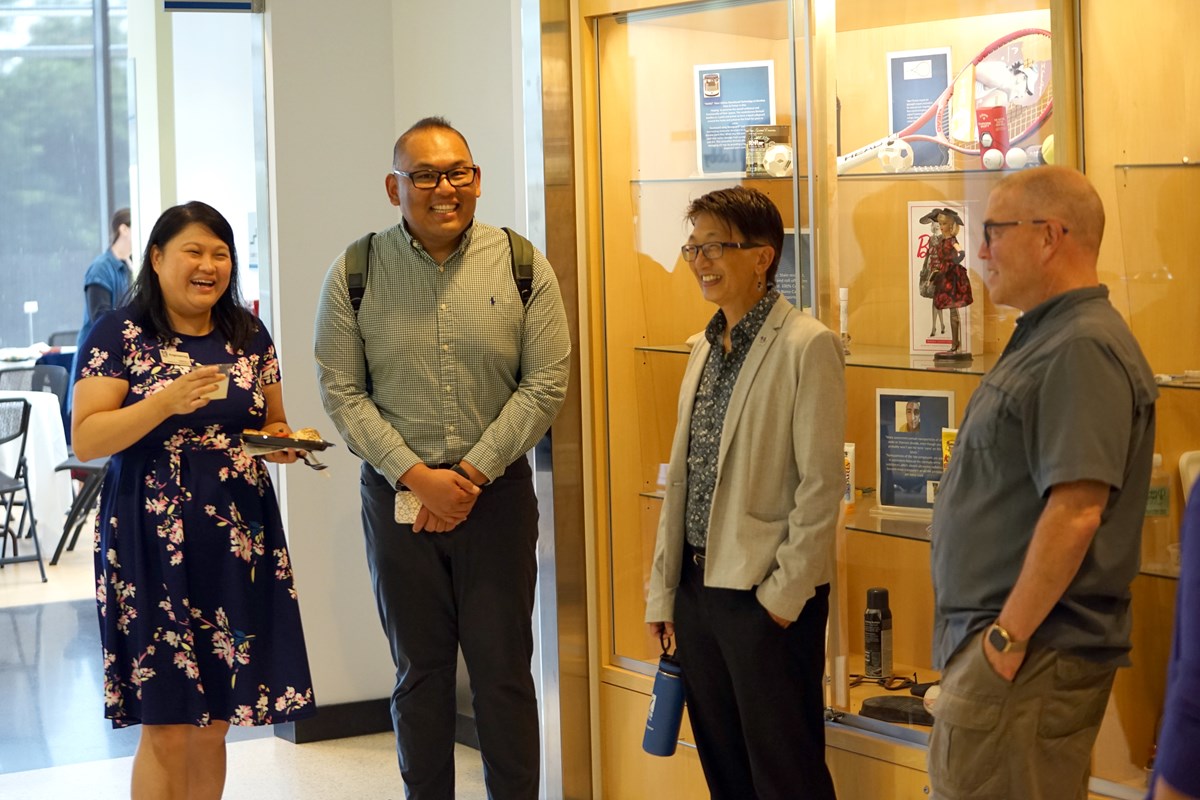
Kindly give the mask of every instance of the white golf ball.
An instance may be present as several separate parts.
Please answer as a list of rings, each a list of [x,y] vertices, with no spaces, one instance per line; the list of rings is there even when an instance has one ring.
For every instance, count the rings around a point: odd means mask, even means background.
[[[1020,169],[1026,165],[1028,158],[1026,151],[1018,146],[1009,150],[1005,157],[1005,162],[1008,168],[1013,169]]]
[[[988,150],[983,153],[982,160],[983,166],[987,169],[993,170],[1002,168],[1005,162],[1005,155],[998,149],[993,148]]]

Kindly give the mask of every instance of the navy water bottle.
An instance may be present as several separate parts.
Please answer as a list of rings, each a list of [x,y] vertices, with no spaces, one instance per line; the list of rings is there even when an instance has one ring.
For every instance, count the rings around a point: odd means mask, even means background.
[[[669,638],[663,636],[662,643],[663,650],[653,688],[643,741],[643,751],[655,756],[672,756],[676,750],[684,705],[684,691],[681,668],[677,658],[668,653],[670,642]]]

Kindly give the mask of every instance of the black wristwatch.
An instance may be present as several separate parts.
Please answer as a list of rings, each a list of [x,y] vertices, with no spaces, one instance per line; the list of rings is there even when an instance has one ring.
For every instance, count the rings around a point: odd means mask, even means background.
[[[1027,641],[1018,641],[1014,639],[1008,631],[997,622],[992,624],[988,630],[986,635],[989,642],[996,650],[1002,653],[1011,653],[1025,652],[1027,645]]]
[[[474,482],[463,466],[459,463],[449,467],[450,470],[456,473],[465,478],[469,481]]]

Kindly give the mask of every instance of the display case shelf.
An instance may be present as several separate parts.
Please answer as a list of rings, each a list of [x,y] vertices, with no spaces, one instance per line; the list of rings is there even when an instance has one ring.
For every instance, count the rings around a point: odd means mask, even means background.
[[[967,375],[983,375],[992,369],[999,358],[999,354],[980,354],[965,362],[937,361],[932,354],[913,354],[904,348],[870,345],[855,345],[852,339],[849,347],[850,352],[846,357],[846,367],[872,368],[911,371],[951,373]]]
[[[676,354],[685,356],[689,354],[691,349],[687,344],[672,344],[670,345],[640,345],[634,347],[635,351],[642,352]]]
[[[651,178],[635,178],[630,181],[631,186],[702,183],[709,183],[721,185],[727,185],[733,182],[739,185],[752,185],[757,182],[791,184],[796,180],[803,181],[808,179],[808,175],[784,176],[778,177],[766,175],[747,175],[743,173],[731,173],[725,174],[718,173],[712,174],[681,177]]]
[[[839,181],[886,181],[890,182],[896,180],[925,180],[942,177],[961,177],[969,180],[974,179],[985,179],[990,182],[996,180],[999,175],[1004,174],[997,170],[983,169],[960,169],[946,167],[942,168],[915,168],[911,170],[902,172],[856,172],[839,175]]]
[[[882,515],[875,512],[874,493],[864,495],[862,499],[846,509],[844,526],[849,530],[865,533],[928,542],[930,541],[930,518],[913,517],[909,518]]]

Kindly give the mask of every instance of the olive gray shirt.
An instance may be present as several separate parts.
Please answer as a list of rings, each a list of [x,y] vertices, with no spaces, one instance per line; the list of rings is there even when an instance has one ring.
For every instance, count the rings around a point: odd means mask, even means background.
[[[1051,489],[1056,485],[1081,480],[1099,481],[1112,487],[1098,530],[1075,577],[1032,638],[1036,643],[1097,661],[1127,665],[1130,642],[1130,585],[1139,567],[1140,538],[1154,448],[1156,387],[1151,370],[1127,325],[1108,301],[1108,289],[1102,286],[1069,291],[1024,313],[997,365],[985,376],[969,402],[935,505],[932,532],[932,574],[935,593],[934,666],[940,670],[972,635],[995,620],[1019,575],[1027,550]]]
[[[524,309],[513,277],[509,239],[501,229],[475,222],[464,232],[460,245],[441,265],[434,261],[402,223],[378,234],[372,240],[366,290],[356,319],[347,291],[344,253],[331,265],[321,292],[315,332],[315,352],[323,406],[350,447],[395,485],[401,475],[419,462],[432,465],[467,460],[489,478],[494,478],[541,439],[563,404],[568,380],[570,338],[557,280],[544,255],[535,251],[532,293]],[[373,389],[366,392],[368,368]]]

